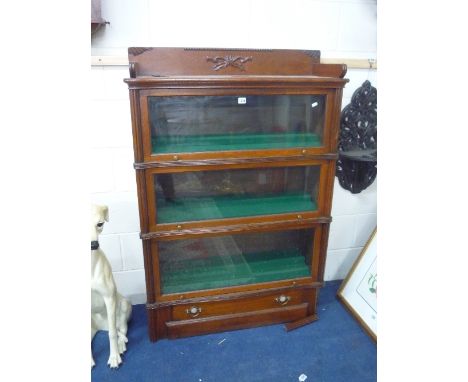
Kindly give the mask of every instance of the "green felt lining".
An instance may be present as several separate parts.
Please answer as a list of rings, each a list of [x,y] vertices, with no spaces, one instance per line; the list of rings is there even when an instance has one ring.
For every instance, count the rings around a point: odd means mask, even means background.
[[[206,135],[176,136],[158,136],[152,139],[152,152],[155,154],[165,153],[186,152],[221,151],[228,150],[270,149],[275,148],[306,147],[319,147],[321,144],[321,139],[317,134],[307,133],[278,133],[274,134],[228,134]]]
[[[176,222],[205,220],[264,215],[296,212],[305,211],[315,211],[317,207],[316,203],[312,199],[310,195],[306,194],[289,193],[289,194],[262,196],[261,197],[244,195],[240,196],[218,196],[198,198],[178,198],[174,201],[170,202],[164,200],[158,199],[157,204],[157,219],[158,223],[171,223]]]
[[[176,267],[182,262],[170,262],[162,265],[162,289],[164,294],[177,293],[197,290],[219,288],[230,286],[241,285],[310,276],[310,271],[299,249],[262,252],[260,253],[227,255],[185,260],[182,265],[182,269]]]

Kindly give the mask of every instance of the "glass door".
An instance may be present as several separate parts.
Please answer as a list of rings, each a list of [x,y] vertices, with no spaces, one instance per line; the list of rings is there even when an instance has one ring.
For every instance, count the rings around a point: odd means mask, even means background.
[[[211,237],[165,241],[158,242],[160,283],[162,294],[167,294],[260,283],[308,277],[312,276],[312,264],[315,228],[236,234]]]
[[[311,147],[311,148],[323,146],[323,137],[326,101],[326,95],[263,95],[240,94],[236,95],[210,96],[147,96],[148,115],[151,134],[151,154],[186,153],[240,150],[252,150]]]
[[[232,169],[209,171],[199,171],[152,174],[152,184],[154,192],[153,200],[155,204],[153,219],[159,224],[169,223],[192,222],[207,220],[258,216],[302,212],[313,212],[318,210],[318,194],[321,165],[310,165],[308,166],[274,167],[247,169]]]

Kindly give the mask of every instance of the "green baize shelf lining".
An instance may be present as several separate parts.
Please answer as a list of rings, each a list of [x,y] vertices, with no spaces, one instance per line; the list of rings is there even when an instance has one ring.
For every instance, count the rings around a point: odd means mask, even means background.
[[[152,150],[153,154],[180,152],[194,152],[213,151],[236,150],[265,149],[299,147],[317,147],[321,145],[321,139],[317,134],[307,133],[277,133],[275,134],[235,134],[197,135],[183,136],[179,135],[175,136],[158,136],[152,139]]]
[[[286,213],[305,211],[313,211],[317,209],[317,205],[312,199],[310,195],[301,193],[286,193],[288,194],[271,195],[259,197],[245,195],[239,196],[235,195],[206,197],[200,198],[177,198],[173,201],[168,202],[164,200],[158,199],[157,206],[157,219],[158,223],[168,223],[188,221],[193,221],[263,215]]]
[[[305,262],[305,258],[298,249],[262,252],[260,253],[216,256],[183,261],[183,269],[170,269],[170,265],[162,266],[162,283],[163,293],[176,293],[197,290],[220,288],[230,286],[249,284],[310,276],[310,271]]]

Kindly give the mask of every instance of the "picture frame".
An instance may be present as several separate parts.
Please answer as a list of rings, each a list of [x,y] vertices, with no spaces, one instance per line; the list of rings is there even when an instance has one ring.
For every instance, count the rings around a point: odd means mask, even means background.
[[[347,276],[343,281],[337,293],[337,297],[344,306],[359,323],[374,341],[377,342],[377,228],[375,228],[358,257],[354,263]]]

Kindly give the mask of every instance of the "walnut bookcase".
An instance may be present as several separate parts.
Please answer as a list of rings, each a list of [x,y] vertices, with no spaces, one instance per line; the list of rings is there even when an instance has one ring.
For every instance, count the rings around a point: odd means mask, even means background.
[[[143,244],[150,340],[170,338],[284,322],[289,330],[317,319],[316,305],[319,289],[322,285],[328,239],[342,95],[346,65],[320,64],[320,51],[177,48],[129,48],[130,78],[124,80],[129,86],[141,233]]]

